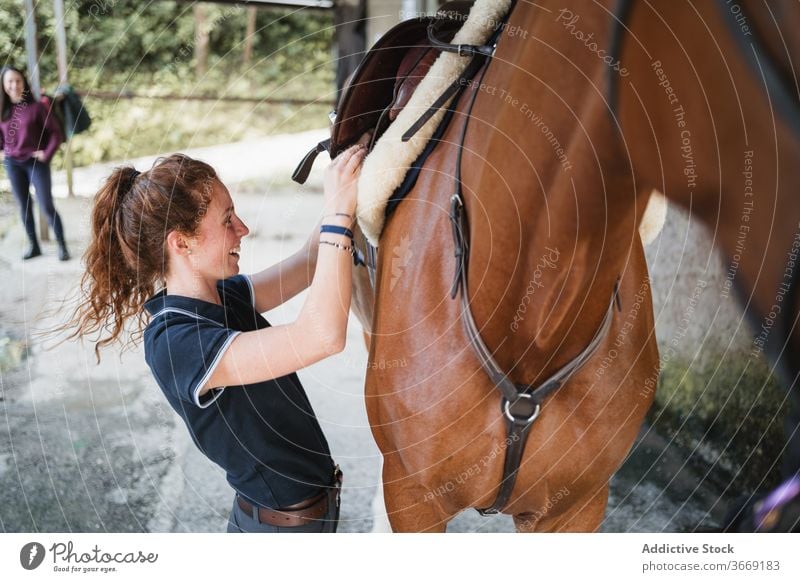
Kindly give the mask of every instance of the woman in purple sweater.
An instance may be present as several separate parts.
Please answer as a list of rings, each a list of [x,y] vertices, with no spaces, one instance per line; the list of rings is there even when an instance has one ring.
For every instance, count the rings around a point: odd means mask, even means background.
[[[70,258],[65,241],[63,226],[52,200],[50,161],[63,139],[62,131],[46,105],[34,99],[27,80],[21,71],[13,67],[4,67],[0,73],[2,88],[0,95],[0,151],[14,196],[20,208],[21,215],[30,243],[28,250],[23,256],[24,261],[39,256],[41,252],[37,238],[29,187],[33,183],[38,201],[45,213],[59,246],[59,259],[65,261]]]

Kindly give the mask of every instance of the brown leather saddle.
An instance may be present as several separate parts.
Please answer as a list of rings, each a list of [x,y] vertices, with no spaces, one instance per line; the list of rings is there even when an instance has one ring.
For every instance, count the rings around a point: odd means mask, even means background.
[[[447,3],[440,8],[436,16],[419,17],[401,22],[384,34],[368,52],[343,89],[337,108],[331,114],[332,125],[330,138],[319,143],[304,157],[291,178],[301,184],[305,182],[317,155],[326,150],[333,159],[345,149],[355,143],[367,131],[374,130],[370,149],[403,108],[441,51],[433,46],[428,37],[428,26],[435,22],[439,37],[448,40],[460,29],[468,14],[474,0],[462,0]]]

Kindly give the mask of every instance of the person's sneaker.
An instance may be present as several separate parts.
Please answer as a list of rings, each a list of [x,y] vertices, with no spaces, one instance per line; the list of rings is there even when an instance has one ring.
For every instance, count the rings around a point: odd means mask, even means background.
[[[31,244],[23,256],[23,260],[28,260],[39,256],[42,254],[40,248],[38,244]]]

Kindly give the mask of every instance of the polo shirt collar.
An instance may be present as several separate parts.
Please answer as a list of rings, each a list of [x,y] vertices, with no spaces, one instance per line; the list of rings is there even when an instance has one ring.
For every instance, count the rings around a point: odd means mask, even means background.
[[[185,296],[168,294],[166,288],[146,301],[144,306],[153,317],[163,312],[176,312],[199,318],[206,319],[223,326],[227,326],[227,319],[224,304],[220,305],[206,301]],[[225,300],[224,294],[220,293],[221,297]]]

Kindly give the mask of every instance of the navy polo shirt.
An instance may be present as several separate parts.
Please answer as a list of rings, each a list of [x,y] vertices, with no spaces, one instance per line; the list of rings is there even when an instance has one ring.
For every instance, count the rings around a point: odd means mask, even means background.
[[[228,481],[235,490],[252,503],[265,507],[278,508],[294,504],[317,494],[321,488],[330,485],[334,468],[328,445],[303,388],[296,374],[243,386],[232,386],[211,390],[200,398],[198,393],[237,334],[268,327],[269,323],[255,310],[252,284],[247,276],[239,275],[216,283],[223,305],[160,292],[146,302],[145,307],[153,317],[144,332],[145,358],[169,403],[185,422],[195,443],[203,453],[226,471]]]

